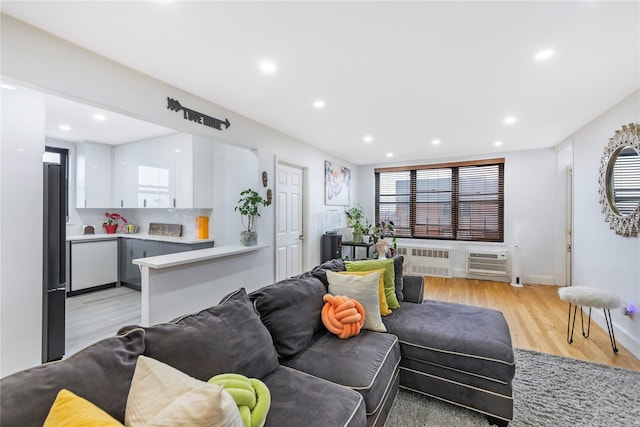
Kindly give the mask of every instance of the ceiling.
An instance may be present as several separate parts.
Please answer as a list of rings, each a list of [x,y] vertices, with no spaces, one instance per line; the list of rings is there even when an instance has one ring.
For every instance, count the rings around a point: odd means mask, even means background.
[[[88,141],[115,145],[130,142],[176,133],[176,130],[159,126],[126,116],[51,95],[45,95],[46,115],[46,136],[52,138],[74,142]]]
[[[1,1],[2,12],[98,53],[357,164],[403,161],[553,147],[640,87],[640,3],[604,1],[540,2],[266,2],[191,2],[169,1],[122,2]],[[555,52],[547,61],[538,61],[533,57],[546,48]],[[269,74],[260,69],[261,61],[273,61],[277,70]],[[312,105],[319,98],[326,103],[321,110]],[[515,123],[503,122],[509,116],[515,117]]]

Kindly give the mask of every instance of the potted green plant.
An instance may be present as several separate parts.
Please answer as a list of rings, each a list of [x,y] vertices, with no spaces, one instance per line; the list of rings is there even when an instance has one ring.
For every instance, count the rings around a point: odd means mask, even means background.
[[[260,216],[259,209],[260,205],[269,206],[269,202],[261,197],[257,192],[251,189],[242,190],[237,206],[233,209],[241,214],[241,220],[245,230],[241,232],[241,244],[244,246],[252,246],[257,244],[257,232],[255,231],[256,219]]]
[[[376,244],[376,253],[378,248],[383,248],[383,245],[377,246],[379,241],[384,241],[386,237],[391,237],[391,245],[387,241],[387,246],[391,256],[394,256],[397,249],[397,239],[395,235],[394,224],[392,221],[382,221],[373,227],[371,235],[374,244]],[[386,255],[378,253],[378,257]]]
[[[364,210],[361,205],[358,204],[344,211],[347,218],[347,224],[349,227],[353,227],[353,241],[356,243],[362,243],[362,236],[365,225],[367,221],[364,214]]]

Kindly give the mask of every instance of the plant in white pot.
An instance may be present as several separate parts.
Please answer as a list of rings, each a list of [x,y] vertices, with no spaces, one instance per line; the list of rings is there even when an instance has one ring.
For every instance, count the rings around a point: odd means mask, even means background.
[[[349,209],[345,210],[345,214],[347,218],[347,225],[353,228],[353,241],[356,243],[362,243],[362,236],[364,229],[366,226],[367,220],[364,214],[364,209],[359,204],[354,206]]]
[[[241,198],[239,200],[235,210],[241,214],[241,220],[245,230],[241,232],[241,244],[244,246],[252,246],[257,244],[257,232],[255,231],[256,219],[260,216],[259,209],[260,205],[269,206],[269,202],[261,197],[257,192],[251,189],[247,189],[240,193]]]

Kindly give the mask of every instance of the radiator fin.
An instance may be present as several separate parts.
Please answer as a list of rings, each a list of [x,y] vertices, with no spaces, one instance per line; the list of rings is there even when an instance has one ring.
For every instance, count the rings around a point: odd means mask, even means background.
[[[442,277],[452,277],[452,253],[451,249],[445,248],[406,247],[398,247],[398,254],[405,255],[405,260],[404,267],[405,271],[411,274],[415,274]]]

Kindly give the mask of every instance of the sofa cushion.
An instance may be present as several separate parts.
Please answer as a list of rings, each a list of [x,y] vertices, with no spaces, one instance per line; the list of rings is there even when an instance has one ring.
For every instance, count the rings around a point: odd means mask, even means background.
[[[362,397],[354,391],[344,387],[291,368],[281,366],[263,379],[271,394],[271,408],[267,416],[265,427],[299,426],[310,427],[348,427],[365,426],[367,422],[365,407]]]
[[[326,271],[346,271],[345,262],[343,259],[339,258],[340,259],[331,259],[312,269],[310,273],[315,277],[319,279],[324,285],[328,287],[328,282],[326,278]]]
[[[58,394],[42,427],[84,427],[88,426],[95,427],[124,427],[124,425],[98,407],[87,400],[63,388]]]
[[[199,380],[206,381],[214,375],[227,372],[239,373],[249,377],[261,378],[278,367],[278,359],[269,333],[255,312],[252,304],[243,287],[224,299],[219,305],[179,318],[172,322],[145,327],[145,341],[146,347],[144,355],[165,363]]]
[[[358,301],[364,309],[365,315],[363,328],[374,331],[383,332],[387,331],[381,319],[378,292],[380,273],[376,271],[363,276],[351,275],[345,275],[338,272],[326,271],[327,277],[329,284],[329,293],[333,295],[343,295]]]
[[[403,289],[404,285],[403,276],[403,268],[404,256],[399,255],[393,258],[394,262],[394,278],[395,292],[398,302],[404,301]]]
[[[23,426],[42,425],[60,390],[66,389],[84,398],[100,408],[119,421],[124,421],[127,396],[138,356],[144,352],[144,330],[134,329],[124,335],[112,337],[102,340],[84,349],[64,360],[45,364],[19,372],[4,378],[0,381],[0,426]]]
[[[388,331],[398,336],[403,357],[468,373],[507,383],[513,378],[515,371],[514,357],[509,328],[501,312],[485,308],[438,301],[426,301],[421,304],[405,302],[402,307],[383,319]]]
[[[253,292],[249,295],[262,322],[270,333],[277,352],[280,357],[287,357],[295,354],[307,346],[316,332],[322,329],[321,312],[324,304],[323,297],[326,292],[325,286],[318,278],[308,275],[287,279],[265,287]]]
[[[400,349],[397,343],[398,339],[393,335],[362,330],[359,335],[346,340],[341,340],[332,334],[328,333],[317,336],[315,340],[308,348],[289,359],[282,361],[284,365],[350,388],[360,393],[364,398],[366,409],[368,415],[375,413],[383,401],[386,391],[391,387],[400,359]]]
[[[385,288],[385,294],[389,309],[395,309],[400,306],[395,293],[395,278],[394,259],[377,259],[375,260],[345,261],[346,271],[366,271],[384,268],[385,270],[384,278]]]
[[[244,427],[237,405],[229,393],[225,391],[223,387],[198,380],[187,375],[168,365],[148,357],[140,356],[134,374],[126,406],[125,423],[127,427],[141,427],[152,426],[156,427],[195,426]]]

